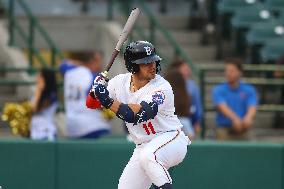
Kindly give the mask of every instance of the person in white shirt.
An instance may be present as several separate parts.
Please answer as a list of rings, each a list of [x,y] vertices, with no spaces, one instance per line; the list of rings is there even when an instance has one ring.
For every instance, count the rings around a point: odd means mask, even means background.
[[[31,139],[38,140],[49,140],[51,141],[56,139],[57,132],[57,128],[55,124],[54,119],[58,105],[57,92],[56,79],[54,71],[47,69],[43,69],[37,74],[36,84],[36,88],[35,92],[31,101],[33,113],[31,120],[31,130],[30,135]]]
[[[172,180],[170,175],[168,169],[182,162],[187,152],[187,147],[190,143],[188,138],[181,129],[183,127],[179,120],[175,114],[174,99],[174,95],[171,86],[164,78],[159,75],[161,58],[155,52],[155,48],[151,43],[144,41],[137,41],[129,44],[126,48],[124,55],[125,64],[127,69],[130,73],[119,75],[110,80],[108,86],[106,86],[108,80],[103,74],[99,74],[95,80],[86,102],[88,108],[97,108],[101,105],[113,111],[120,118],[125,121],[127,127],[131,137],[136,146],[132,156],[125,168],[119,180],[118,189],[148,189],[153,182],[156,188],[167,189],[172,189]]]
[[[60,69],[62,74],[64,74],[64,97],[66,117],[67,133],[68,137],[73,138],[98,138],[110,133],[110,125],[104,118],[100,110],[93,110],[86,108],[85,104],[87,95],[88,95],[94,79],[98,74],[102,65],[102,57],[100,53],[96,52],[80,52],[76,57],[80,58],[79,63],[73,64],[66,60],[62,61]]]

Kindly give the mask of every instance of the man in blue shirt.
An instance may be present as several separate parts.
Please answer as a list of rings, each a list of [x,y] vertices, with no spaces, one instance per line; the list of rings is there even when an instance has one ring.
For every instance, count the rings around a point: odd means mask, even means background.
[[[220,84],[216,86],[213,90],[213,102],[217,110],[216,124],[217,124],[216,136],[218,140],[242,140],[249,139],[248,129],[252,126],[254,115],[255,117],[258,102],[256,92],[254,87],[241,81],[242,72],[243,72],[242,66],[242,62],[237,59],[228,59],[225,63],[225,74],[226,82]]]

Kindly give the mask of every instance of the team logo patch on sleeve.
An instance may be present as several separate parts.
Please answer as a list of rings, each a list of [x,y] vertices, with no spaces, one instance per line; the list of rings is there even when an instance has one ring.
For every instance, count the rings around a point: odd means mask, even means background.
[[[162,91],[159,91],[155,92],[152,96],[152,101],[157,103],[159,105],[163,104],[165,99],[165,95]]]

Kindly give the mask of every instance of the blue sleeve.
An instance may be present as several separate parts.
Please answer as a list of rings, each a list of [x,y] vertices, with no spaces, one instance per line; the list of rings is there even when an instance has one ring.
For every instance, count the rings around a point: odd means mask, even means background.
[[[62,75],[64,76],[67,71],[77,67],[78,66],[71,63],[66,59],[63,59],[61,62],[60,67],[59,65],[59,70]]]
[[[226,101],[224,94],[223,92],[222,94],[222,88],[220,86],[216,86],[213,90],[212,96],[213,104],[216,106],[222,104],[220,103],[225,103]]]
[[[198,87],[195,83],[191,82],[193,83],[190,83],[191,87],[191,93],[192,103],[195,107],[195,110],[193,115],[192,116],[193,123],[197,123],[196,122],[201,120],[203,113],[202,103],[201,100],[200,91]]]
[[[248,92],[248,97],[247,102],[248,106],[257,106],[258,104],[258,100],[255,88],[252,86],[250,86],[250,88]]]

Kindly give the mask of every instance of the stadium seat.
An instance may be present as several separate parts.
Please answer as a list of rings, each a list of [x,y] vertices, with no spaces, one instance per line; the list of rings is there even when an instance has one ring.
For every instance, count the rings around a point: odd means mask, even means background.
[[[266,0],[264,3],[265,6],[271,11],[275,14],[278,15],[284,10],[284,1],[282,0]]]
[[[246,40],[249,46],[250,45],[261,44],[267,40],[267,39],[281,37],[283,34],[282,29],[284,25],[284,22],[283,22],[279,20],[274,20],[270,22],[261,23],[257,23],[253,25],[252,26],[248,32],[246,36]]]
[[[272,22],[258,23],[253,25],[248,32],[246,36],[246,41],[249,48],[249,54],[250,62],[253,63],[258,63],[260,62],[259,51],[260,49],[266,41],[277,38],[282,37],[284,37],[284,22],[283,22],[279,20],[273,20]]]
[[[237,10],[245,7],[254,6],[257,4],[259,4],[257,0],[220,0],[217,7],[218,11],[218,13],[222,14],[225,13],[233,13]]]
[[[284,37],[280,38],[279,38],[267,41],[264,46],[261,50],[260,53],[262,61],[267,63],[272,62],[276,62],[279,57],[284,54]]]
[[[255,0],[220,0],[217,6],[218,15],[219,23],[219,30],[220,28],[222,38],[230,39],[231,35],[231,25],[230,21],[233,14],[237,11],[247,7],[251,7],[260,6],[260,3]]]
[[[278,20],[279,19],[283,24],[284,22],[284,8],[283,8],[280,13],[279,16]]]
[[[266,22],[271,20],[272,16],[270,12],[266,7],[262,6],[256,6],[254,7],[245,7],[236,11],[235,14],[232,19],[232,26],[235,28],[247,28],[251,26],[251,24],[262,22]]]
[[[263,23],[271,21],[273,17],[272,16],[270,12],[266,8],[261,5],[261,6],[250,7],[246,7],[241,9],[236,12],[232,19],[232,27],[235,31],[235,43],[234,41],[235,46],[235,50],[237,54],[242,55],[244,54],[246,47],[245,35],[249,28],[254,24],[259,23]]]
[[[217,6],[217,27],[216,43],[217,47],[216,58],[218,59],[222,57],[223,51],[223,39],[230,40],[231,40],[232,32],[231,19],[235,12],[246,7],[252,7],[259,6],[262,4],[256,0],[219,0]]]

